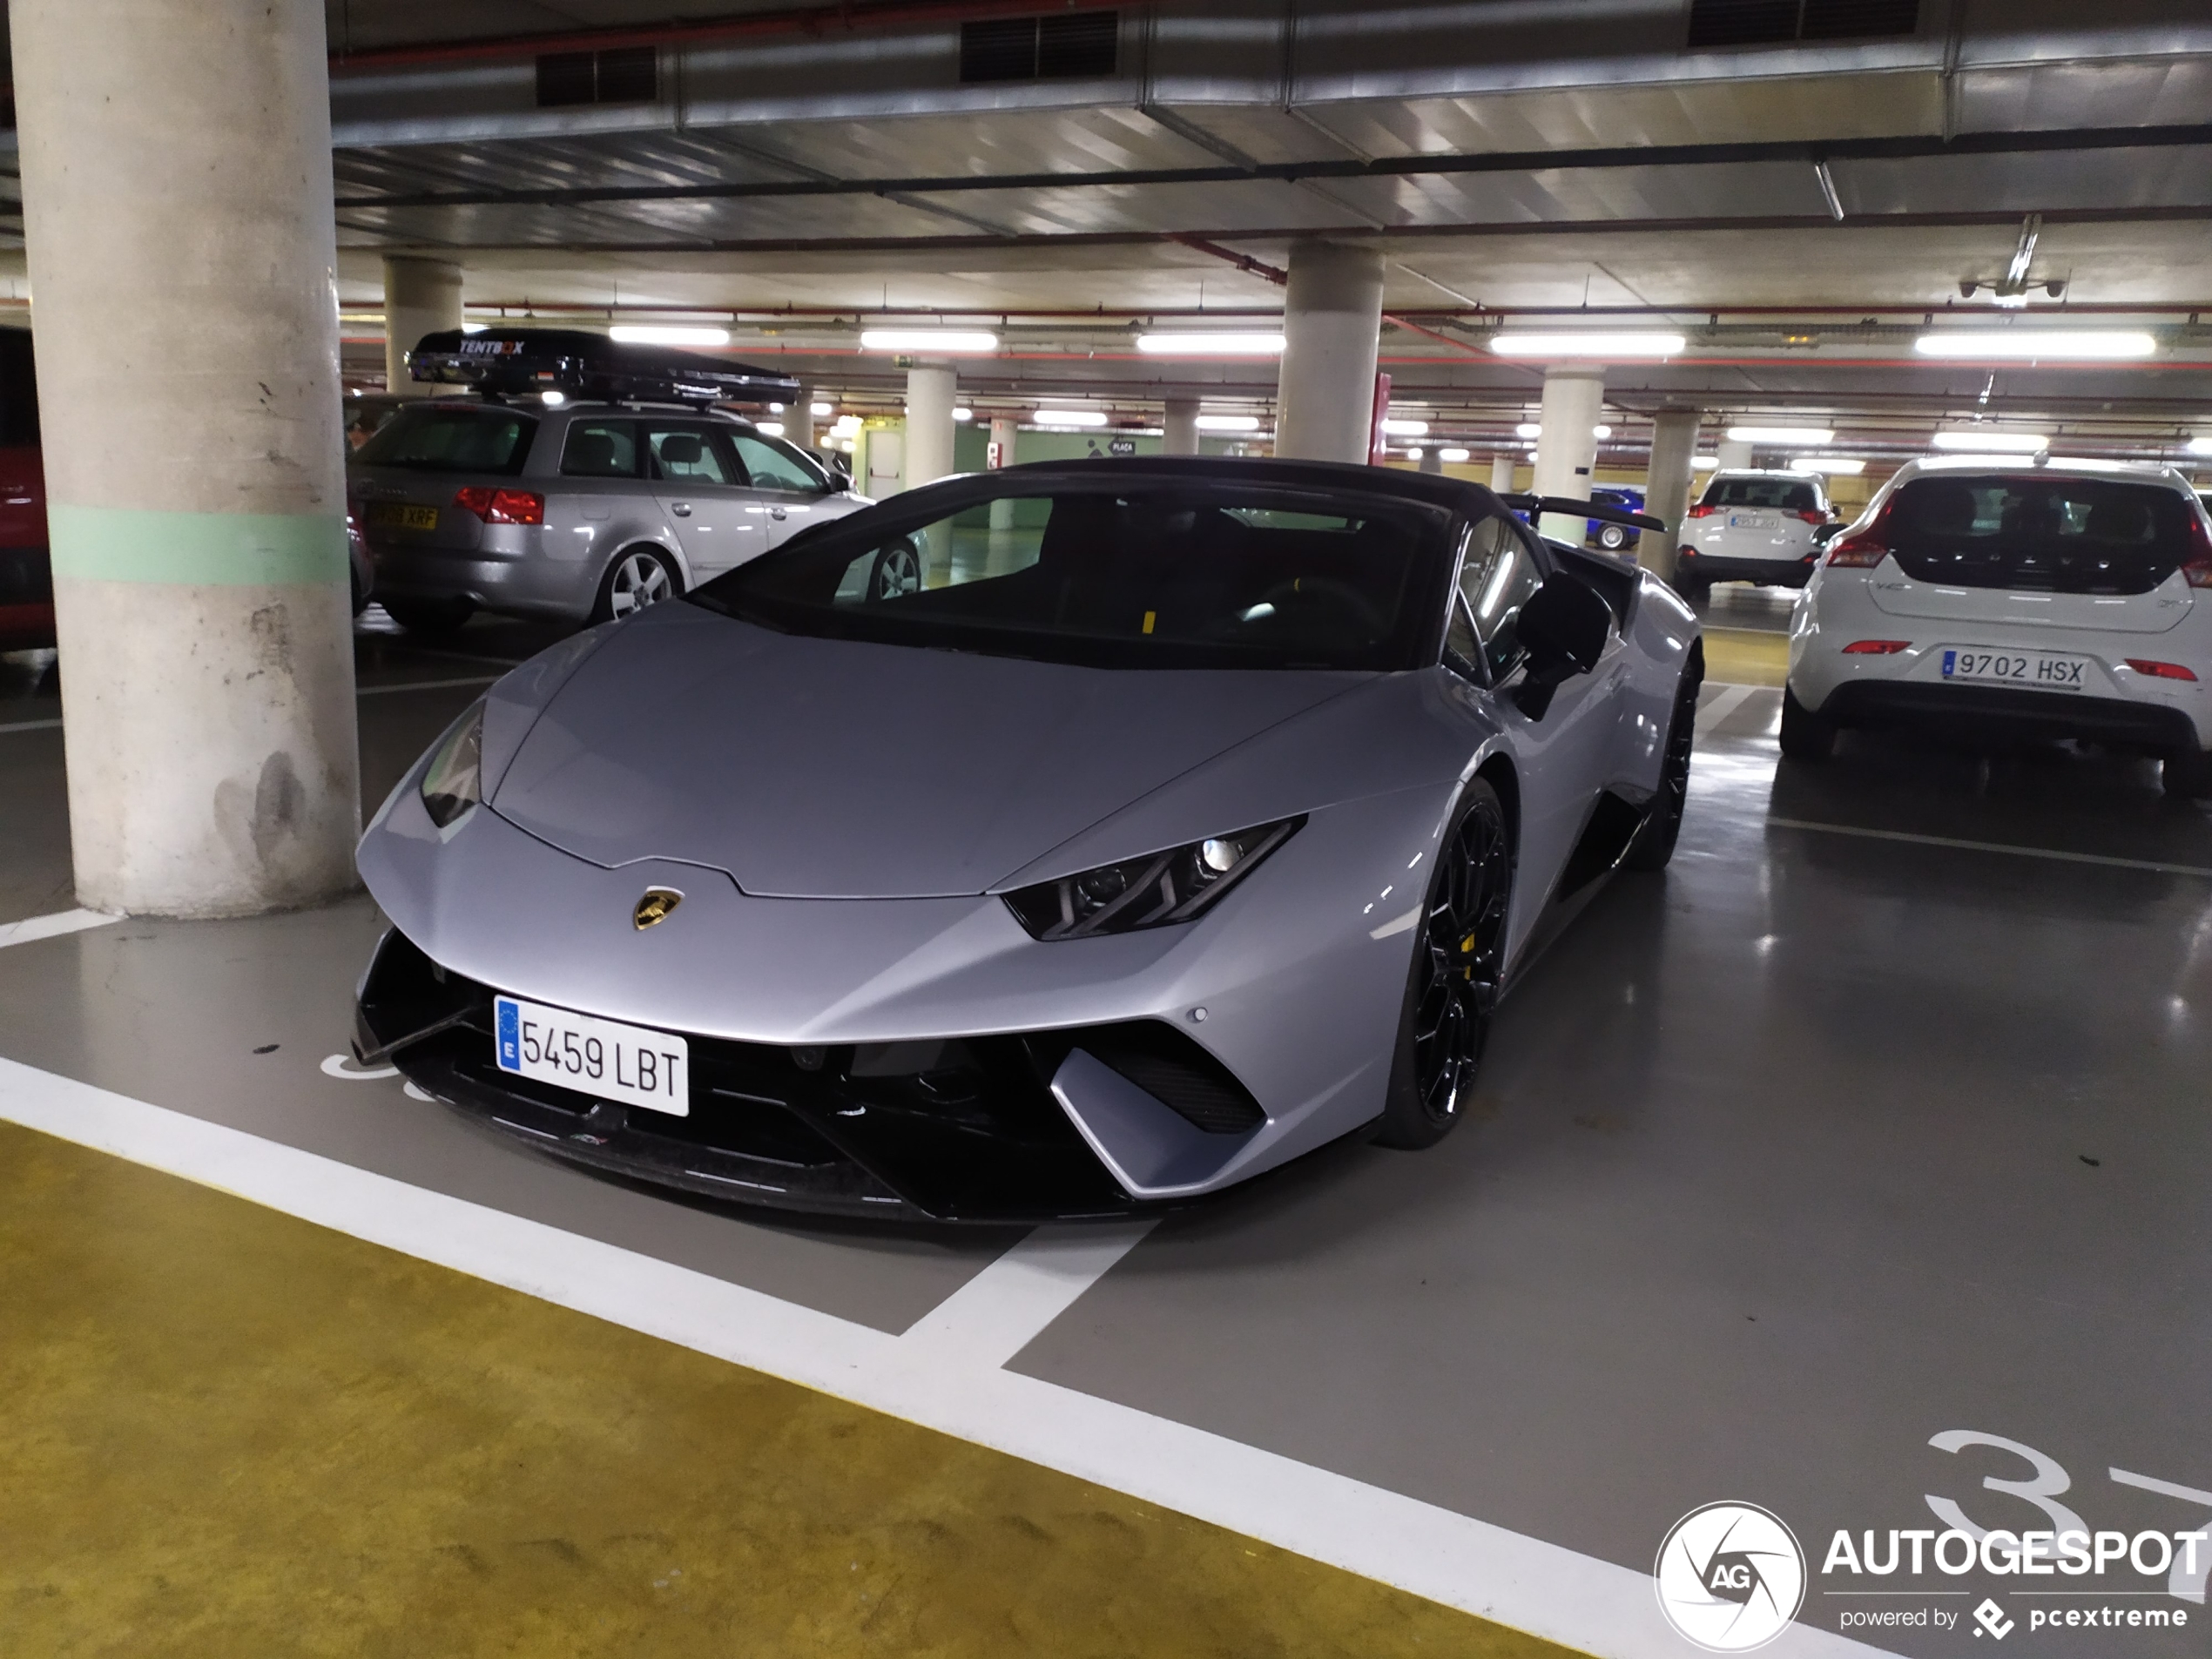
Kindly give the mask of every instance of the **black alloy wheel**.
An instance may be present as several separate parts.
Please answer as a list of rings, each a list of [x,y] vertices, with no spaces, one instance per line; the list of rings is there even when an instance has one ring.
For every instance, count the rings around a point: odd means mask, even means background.
[[[1785,685],[1778,738],[1779,750],[1784,758],[1802,761],[1824,761],[1833,755],[1838,732],[1835,724],[1808,710],[1795,698],[1794,691]]]
[[[1501,985],[1514,866],[1512,845],[1502,802],[1488,781],[1479,778],[1470,783],[1439,850],[1438,861],[1414,933],[1413,955],[1388,1096],[1373,1138],[1383,1145],[1411,1150],[1430,1146],[1447,1134],[1463,1115],[1483,1051]]]
[[[1624,867],[1654,872],[1666,867],[1676,843],[1686,806],[1698,703],[1703,672],[1702,645],[1696,647],[1680,680],[1672,708],[1657,790],[1645,818],[1622,859]]]

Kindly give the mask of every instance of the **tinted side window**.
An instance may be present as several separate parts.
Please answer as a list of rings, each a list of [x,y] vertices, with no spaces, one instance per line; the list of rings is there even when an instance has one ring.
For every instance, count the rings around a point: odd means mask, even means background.
[[[1493,518],[1475,527],[1460,571],[1460,586],[1480,644],[1481,659],[1494,684],[1518,664],[1521,654],[1515,627],[1520,609],[1541,584],[1544,577],[1533,555],[1507,520]]]
[[[822,494],[826,487],[822,480],[795,454],[764,437],[733,431],[725,435],[734,449],[751,484],[759,488]]]
[[[731,459],[712,428],[689,426],[644,424],[645,446],[654,477],[667,481],[710,485],[729,485],[740,481]]]
[[[634,478],[638,475],[638,453],[634,423],[628,421],[575,421],[569,428],[561,464],[562,474],[571,476]]]

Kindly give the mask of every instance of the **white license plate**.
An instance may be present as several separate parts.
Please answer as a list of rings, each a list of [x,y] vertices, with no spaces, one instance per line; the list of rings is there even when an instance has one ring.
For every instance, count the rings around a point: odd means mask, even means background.
[[[677,1116],[688,1116],[688,1043],[684,1037],[502,996],[495,997],[495,1061],[501,1070],[583,1092],[599,1098]]]
[[[1735,514],[1730,516],[1729,522],[1730,528],[1762,530],[1771,530],[1777,527],[1778,521],[1774,516],[1767,514]]]
[[[2038,689],[2078,691],[2088,690],[2091,659],[2037,652],[1947,649],[1944,650],[1940,671],[1945,679],[2004,684]]]

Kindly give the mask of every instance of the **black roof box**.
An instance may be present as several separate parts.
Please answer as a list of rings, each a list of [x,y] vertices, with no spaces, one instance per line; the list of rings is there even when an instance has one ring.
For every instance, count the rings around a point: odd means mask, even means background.
[[[786,402],[798,396],[801,383],[786,374],[695,353],[617,342],[605,335],[575,330],[489,327],[481,331],[448,330],[424,334],[407,357],[415,381],[470,387],[491,395],[509,395],[556,389],[573,398],[607,401]]]

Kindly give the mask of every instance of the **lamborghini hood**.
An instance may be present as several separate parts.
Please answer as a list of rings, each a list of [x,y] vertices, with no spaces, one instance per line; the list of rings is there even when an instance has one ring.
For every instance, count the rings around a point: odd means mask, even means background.
[[[610,634],[548,703],[496,787],[492,809],[530,834],[602,867],[657,858],[718,868],[754,896],[824,898],[941,897],[981,894],[1104,818],[1240,743],[1373,677],[1351,673],[1102,670],[954,652],[782,635],[681,603],[655,607]]]

